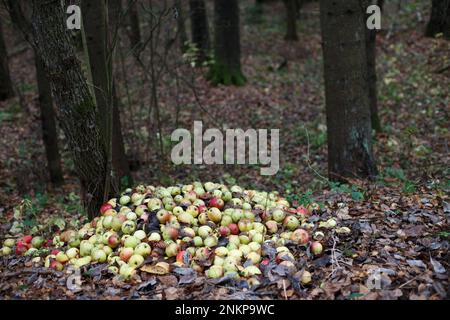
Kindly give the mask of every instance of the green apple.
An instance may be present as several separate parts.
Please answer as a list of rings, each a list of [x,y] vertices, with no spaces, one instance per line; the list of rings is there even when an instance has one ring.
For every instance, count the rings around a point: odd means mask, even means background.
[[[81,257],[90,256],[91,254],[92,249],[93,251],[94,245],[90,241],[84,240],[80,242],[80,255]]]
[[[161,235],[159,233],[155,232],[153,232],[153,234],[152,232],[148,238],[148,241],[152,242],[156,242],[161,240]]]
[[[203,245],[203,241],[202,237],[198,236],[197,236],[193,238],[193,242],[196,247],[204,246]]]
[[[135,254],[132,255],[128,262],[128,265],[131,267],[136,268],[140,266],[144,263],[144,259],[145,260],[143,256],[135,253]]]
[[[146,238],[146,234],[144,230],[138,230],[132,235],[141,241],[145,239]]]
[[[198,235],[204,239],[209,236],[212,232],[213,231],[212,228],[206,225],[199,227],[198,231]]]
[[[127,280],[131,278],[135,273],[135,268],[134,268],[127,264],[123,264],[120,268],[119,273],[121,277],[125,280]]]
[[[260,254],[257,253],[252,251],[247,254],[246,258],[251,261],[253,265],[257,265],[261,260],[261,258]]]
[[[91,256],[93,261],[96,261],[100,263],[104,263],[107,259],[107,255],[106,255],[105,251],[101,250],[103,249],[96,249],[92,250],[92,252]]]
[[[8,247],[10,248],[14,247],[16,241],[13,239],[6,239],[3,244],[4,247]]]
[[[226,272],[236,272],[237,270],[237,263],[235,258],[233,257],[226,257],[224,260],[223,267]]]
[[[228,250],[227,248],[222,246],[223,247],[217,247],[214,252],[215,252],[215,255],[220,257],[224,257],[228,255]]]
[[[79,253],[79,249],[77,248],[71,248],[66,251],[66,255],[67,255],[69,259],[73,259],[78,257]]]
[[[167,257],[169,257],[169,258],[177,255],[180,249],[178,244],[171,242],[166,248],[165,252]]]
[[[292,231],[298,228],[300,224],[299,219],[298,221],[297,217],[291,215],[291,216],[286,217],[283,223],[284,226],[288,229]]]
[[[261,275],[261,270],[257,267],[253,265],[246,267],[242,272],[244,276],[249,277],[247,276]]]
[[[240,243],[243,244],[248,244],[250,242],[250,238],[245,234],[242,234],[238,236],[239,238]]]
[[[36,236],[35,238],[34,236],[31,242],[31,243],[33,247],[38,249],[41,248],[42,244],[43,244],[44,240],[42,237]]]
[[[212,278],[219,278],[223,276],[224,270],[222,266],[218,265],[214,265],[210,267],[206,272],[207,277]]]
[[[135,248],[134,253],[141,256],[146,257],[150,255],[151,253],[151,246],[146,243],[139,243]]]
[[[272,218],[277,222],[282,222],[285,218],[285,213],[284,211],[280,209],[276,209],[272,214]]]
[[[120,197],[119,202],[122,206],[128,205],[127,204],[131,201],[131,197],[127,195],[124,195]]]
[[[222,218],[222,214],[220,210],[219,209],[215,207],[212,207],[208,209],[207,213],[207,217],[212,221],[216,223],[220,222]]]
[[[131,248],[135,249],[134,248],[141,242],[139,239],[134,236],[130,236],[126,238],[124,242],[124,247]]]
[[[213,236],[209,236],[204,239],[204,244],[205,246],[210,248],[216,246],[217,246],[218,242],[218,241],[217,237],[212,235]]]
[[[69,257],[63,252],[61,251],[56,254],[56,260],[61,263],[67,263],[65,262],[69,261]]]
[[[1,253],[0,256],[6,256],[10,255],[12,251],[11,247],[4,247],[1,249]]]
[[[127,219],[122,225],[121,229],[124,234],[130,234],[134,233],[135,229],[136,229],[136,225],[134,221],[128,220]]]

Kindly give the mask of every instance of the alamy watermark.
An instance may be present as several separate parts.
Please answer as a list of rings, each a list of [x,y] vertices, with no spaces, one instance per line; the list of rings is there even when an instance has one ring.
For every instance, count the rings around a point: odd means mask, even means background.
[[[367,19],[366,24],[367,28],[371,30],[381,30],[381,8],[377,5],[370,5],[365,12],[369,15]],[[67,8],[66,12],[69,16],[66,21],[67,28],[70,30],[81,30],[81,8],[77,5],[71,5]]]
[[[279,129],[270,129],[270,142],[269,139],[269,130],[265,129],[249,129],[245,131],[241,129],[226,129],[224,133],[219,129],[214,128],[208,129],[203,132],[203,123],[200,121],[195,121],[193,135],[186,129],[177,129],[172,133],[171,138],[172,142],[178,142],[173,148],[171,154],[171,159],[174,164],[204,164],[208,165],[217,164],[236,164],[241,165],[246,164],[255,165],[257,164],[267,166],[260,169],[261,175],[275,175],[279,169]],[[208,145],[203,146],[204,141]],[[248,162],[246,162],[247,158],[248,153]]]

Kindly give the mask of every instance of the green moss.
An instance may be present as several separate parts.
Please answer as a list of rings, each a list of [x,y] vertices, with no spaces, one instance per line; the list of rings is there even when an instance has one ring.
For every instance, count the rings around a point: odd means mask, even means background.
[[[240,69],[236,68],[230,68],[223,64],[217,62],[211,65],[209,73],[207,77],[214,85],[222,84],[227,86],[232,85],[241,86],[245,85],[246,81],[247,81],[245,77],[242,73]]]
[[[85,115],[91,112],[95,112],[95,105],[92,99],[88,98],[84,100],[76,107],[76,111],[82,115]]]

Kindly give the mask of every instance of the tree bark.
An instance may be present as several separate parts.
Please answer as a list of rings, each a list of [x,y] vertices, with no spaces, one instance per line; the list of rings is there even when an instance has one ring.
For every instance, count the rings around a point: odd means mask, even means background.
[[[129,32],[128,32],[131,45],[133,49],[133,50],[137,50],[141,45],[141,41],[142,41],[141,37],[140,22],[139,14],[137,5],[138,1],[133,0],[129,0],[128,2],[129,8],[128,18],[129,28]]]
[[[245,85],[246,79],[241,70],[240,53],[240,36],[239,13],[238,0],[214,0],[214,24],[215,28],[214,47],[214,63],[211,67],[209,77],[214,84],[235,85]]]
[[[372,178],[378,173],[372,151],[370,109],[369,94],[367,84],[367,65],[365,11],[367,7],[364,0],[337,0],[333,1],[321,0],[320,3],[323,50],[328,138],[328,168],[330,180],[344,180],[349,177]]]
[[[210,47],[209,31],[207,17],[206,8],[204,0],[189,0],[190,7],[191,23],[191,31],[192,41],[196,46],[199,51],[197,57],[200,62],[206,61]]]
[[[96,110],[94,101],[90,93],[87,82],[83,75],[81,65],[71,44],[68,31],[65,27],[65,12],[59,1],[33,0],[34,7],[32,20],[34,45],[44,65],[51,86],[55,104],[58,108],[60,123],[66,137],[73,159],[76,171],[81,183],[84,205],[89,217],[97,216],[100,206],[106,199],[105,195],[110,186],[105,186],[107,172],[107,155],[96,120]]]
[[[14,96],[14,92],[10,75],[9,67],[8,62],[8,56],[4,39],[2,25],[0,20],[0,101],[6,100]]]
[[[298,12],[296,0],[283,0],[285,6],[286,12],[286,31],[285,40],[288,41],[296,41],[298,40],[297,29],[297,18]]]
[[[370,110],[371,116],[371,121],[372,129],[379,133],[382,129],[378,109],[378,98],[377,83],[376,60],[376,44],[377,30],[375,29],[371,30],[366,27],[366,42],[367,64],[367,76],[369,95]],[[368,17],[366,14],[366,18]]]
[[[450,0],[432,0],[432,7],[430,19],[427,25],[425,35],[428,37],[435,37],[438,33],[443,33],[445,38],[450,39]]]
[[[39,106],[41,114],[41,122],[44,146],[46,151],[47,163],[50,176],[50,180],[54,186],[60,186],[63,182],[63,177],[61,165],[61,159],[58,144],[58,135],[52,97],[51,88],[46,76],[43,63],[39,57],[40,56],[35,55],[36,75],[39,94]]]
[[[177,21],[177,29],[178,37],[180,44],[180,49],[182,53],[186,52],[187,48],[188,38],[185,25],[185,12],[181,0],[174,0],[174,5],[178,12]]]
[[[38,101],[40,112],[43,142],[46,153],[47,165],[51,183],[55,186],[60,186],[63,182],[63,174],[61,164],[61,158],[58,145],[58,132],[56,122],[56,116],[53,104],[52,94],[50,84],[45,73],[44,65],[42,61],[34,48],[37,86],[39,96]],[[32,35],[32,27],[30,22],[25,16],[19,1],[13,0],[8,0],[8,8],[12,22],[22,33],[25,39],[29,42]]]
[[[108,29],[108,22],[106,16],[106,9],[105,2],[101,1],[97,1],[83,0],[82,5],[84,31],[86,36],[86,43],[90,69],[93,83],[100,131],[103,138],[109,161],[109,167],[108,171],[112,170],[111,182],[106,181],[106,184],[113,186],[113,190],[110,190],[110,194],[117,194],[120,190],[122,181],[131,181],[129,166],[127,162],[121,129],[118,101],[114,87],[113,70],[112,61],[114,48],[110,47],[108,33],[115,33],[117,26],[117,15],[109,16],[114,19],[111,22],[114,27]]]

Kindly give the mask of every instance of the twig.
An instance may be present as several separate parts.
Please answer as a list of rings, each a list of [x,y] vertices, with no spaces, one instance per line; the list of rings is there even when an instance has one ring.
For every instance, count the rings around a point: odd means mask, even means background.
[[[283,281],[283,288],[285,300],[288,300],[286,290],[286,286],[284,278]]]

